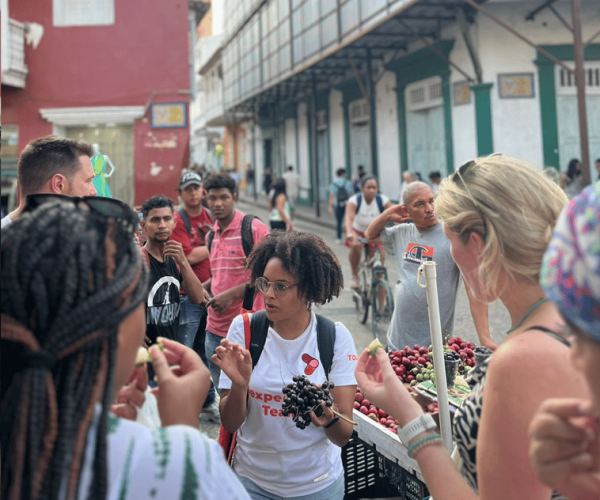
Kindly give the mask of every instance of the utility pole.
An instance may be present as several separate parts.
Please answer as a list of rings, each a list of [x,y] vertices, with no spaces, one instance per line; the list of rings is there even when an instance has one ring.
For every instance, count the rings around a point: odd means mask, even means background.
[[[586,186],[591,183],[589,147],[588,136],[587,116],[585,90],[585,74],[583,65],[584,57],[584,51],[582,41],[580,11],[580,0],[572,0],[573,33],[574,38],[575,77],[577,93],[579,126],[583,181]]]

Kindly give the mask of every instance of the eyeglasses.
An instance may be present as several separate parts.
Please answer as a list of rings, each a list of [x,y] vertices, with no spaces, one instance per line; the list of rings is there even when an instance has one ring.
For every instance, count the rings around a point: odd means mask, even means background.
[[[47,193],[42,193],[38,194],[28,195],[23,212],[31,212],[46,203],[55,202],[72,203],[78,207],[82,205],[86,207],[91,213],[107,218],[113,218],[125,232],[132,236],[139,222],[138,216],[135,213],[128,205],[118,200],[110,198],[93,196],[77,197],[73,197],[64,195]]]
[[[477,161],[475,160],[471,160],[462,165],[452,176],[452,181],[457,184],[461,183],[464,187],[467,192],[469,197],[473,203],[482,221],[484,229],[484,234],[483,236],[484,242],[487,238],[487,226],[486,219],[477,201],[471,193],[469,188],[467,184],[464,179],[464,176],[467,175],[469,170],[476,165]],[[494,156],[499,155],[499,153],[495,153],[489,156]]]
[[[284,294],[287,290],[293,287],[298,285],[299,283],[288,285],[279,281],[273,283],[268,281],[263,277],[259,277],[256,281],[256,286],[258,290],[262,293],[267,293],[271,286],[273,286],[273,290],[276,295]]]

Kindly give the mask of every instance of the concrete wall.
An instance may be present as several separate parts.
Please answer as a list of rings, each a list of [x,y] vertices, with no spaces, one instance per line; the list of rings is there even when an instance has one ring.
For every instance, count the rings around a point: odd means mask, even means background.
[[[398,121],[397,94],[395,90],[396,80],[396,74],[392,72],[386,72],[376,85],[376,106],[377,143],[379,178],[379,190],[393,200],[399,200],[401,183],[400,172],[399,131]]]

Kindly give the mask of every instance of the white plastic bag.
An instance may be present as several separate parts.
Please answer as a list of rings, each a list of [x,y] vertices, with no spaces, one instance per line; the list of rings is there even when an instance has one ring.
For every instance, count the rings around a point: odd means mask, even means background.
[[[137,417],[136,421],[148,428],[153,429],[161,427],[161,422],[156,397],[152,394],[150,386],[148,387],[145,392],[145,401],[142,407],[137,409]]]

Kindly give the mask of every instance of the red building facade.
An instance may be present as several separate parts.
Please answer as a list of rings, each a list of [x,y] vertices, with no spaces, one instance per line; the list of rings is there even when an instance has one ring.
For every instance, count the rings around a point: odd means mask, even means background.
[[[33,1],[8,0],[8,16],[18,24],[24,23],[26,33],[34,34],[33,40],[24,41],[24,60],[27,70],[23,88],[5,79],[6,56],[3,52],[2,99],[2,132],[11,132],[19,153],[30,140],[53,133],[98,144],[101,152],[108,155],[115,167],[115,171],[108,181],[114,196],[137,206],[152,195],[163,194],[175,200],[178,179],[181,171],[189,163],[189,126],[188,109],[190,90],[188,1],[141,0],[85,2],[81,0],[37,0]],[[7,25],[3,24],[3,44]]]

